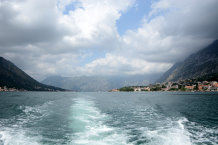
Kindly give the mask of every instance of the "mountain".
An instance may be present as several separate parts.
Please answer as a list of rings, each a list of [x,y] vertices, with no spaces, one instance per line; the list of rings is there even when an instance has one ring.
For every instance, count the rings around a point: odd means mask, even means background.
[[[107,81],[100,77],[89,77],[85,76],[81,77],[67,77],[55,76],[51,76],[42,81],[42,83],[44,83],[48,85],[52,85],[57,87],[61,87],[67,89],[75,91],[105,91],[105,88],[109,88],[108,87]]]
[[[201,50],[196,53],[191,55],[186,59],[182,62],[177,63],[174,65],[165,73],[163,75],[160,79],[157,80],[157,82],[164,82],[182,80],[186,79],[203,78],[213,78],[217,76],[218,72],[218,40],[215,40],[214,42],[205,48]]]
[[[0,87],[4,87],[5,86],[8,88],[15,88],[20,90],[37,91],[63,91],[64,89],[59,88],[42,84],[38,82],[32,78],[23,71],[16,66],[14,64],[7,60],[2,57],[0,57]]]
[[[129,86],[136,85],[134,86],[142,85],[146,85],[153,82],[157,76],[160,76],[160,74],[156,74],[154,75],[150,75],[144,76],[144,75],[124,76],[87,76],[71,77],[51,76],[42,81],[42,83],[49,85],[53,85],[54,86],[63,88],[75,91],[94,92],[99,91],[107,91],[116,88],[120,88],[124,86]]]

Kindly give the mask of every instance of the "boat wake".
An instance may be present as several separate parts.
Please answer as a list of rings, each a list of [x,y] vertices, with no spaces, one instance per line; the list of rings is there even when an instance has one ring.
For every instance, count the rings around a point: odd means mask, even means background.
[[[71,144],[76,145],[87,145],[85,144],[94,145],[124,145],[128,144],[126,135],[119,129],[107,125],[104,123],[110,119],[111,119],[109,115],[102,113],[95,105],[94,101],[90,100],[87,100],[79,98],[74,100],[75,104],[72,107],[72,114],[71,118],[72,122],[71,126],[74,132],[74,135],[72,136],[72,140]]]
[[[16,115],[11,118],[5,119],[1,119],[0,122],[0,145],[39,145],[42,138],[42,137],[39,133],[32,129],[27,126],[33,125],[43,118],[44,117],[48,115],[48,111],[46,109],[49,104],[52,102],[48,102],[41,105],[31,106],[16,106],[13,111],[20,112],[20,113]]]
[[[56,102],[48,102],[41,105],[29,106],[15,106],[13,111],[18,113],[8,118],[0,118],[0,145],[23,145],[58,144],[81,145],[187,145],[210,144],[218,144],[218,138],[217,140],[218,133],[217,128],[207,128],[190,121],[184,117],[168,116],[160,106],[138,105],[128,107],[126,103],[122,109],[122,105],[120,105],[116,108],[110,108],[108,112],[103,112],[104,109],[97,105],[97,101],[91,97],[79,97],[69,98],[73,105],[65,106],[69,112],[63,111],[59,108],[59,112],[53,108],[61,106]],[[54,129],[56,132],[58,136],[54,137]],[[59,136],[61,130],[63,136]],[[64,115],[60,114],[62,113],[67,113]],[[37,125],[41,123],[41,127]],[[63,126],[58,124],[63,123]],[[52,126],[51,123],[55,123]]]

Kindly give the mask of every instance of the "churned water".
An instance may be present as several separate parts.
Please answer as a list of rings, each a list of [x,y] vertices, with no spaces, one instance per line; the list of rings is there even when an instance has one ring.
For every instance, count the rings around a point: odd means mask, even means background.
[[[45,144],[51,145],[55,144],[82,145],[170,145],[199,145],[203,144],[210,145],[214,145],[218,144],[218,93],[197,93],[165,92],[126,93],[83,93],[61,92],[0,92],[0,145],[36,145]]]

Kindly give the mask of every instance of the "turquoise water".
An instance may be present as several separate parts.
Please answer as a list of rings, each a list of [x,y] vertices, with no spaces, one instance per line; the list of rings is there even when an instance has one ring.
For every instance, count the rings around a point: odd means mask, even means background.
[[[51,145],[55,144],[82,145],[140,145],[142,144],[149,145],[202,145],[200,144],[214,145],[218,144],[218,93],[197,93],[165,92],[126,93],[83,93],[61,92],[0,92],[0,145],[36,145],[45,144]]]

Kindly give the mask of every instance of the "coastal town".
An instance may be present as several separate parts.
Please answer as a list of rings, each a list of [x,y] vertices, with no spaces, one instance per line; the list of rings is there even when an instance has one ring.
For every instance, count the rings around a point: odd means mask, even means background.
[[[10,88],[12,87],[2,86],[4,87],[0,87],[0,92],[18,92],[19,91],[20,92],[27,91],[29,90],[14,88],[16,87]],[[43,91],[55,91],[57,90],[46,88],[48,89]],[[41,88],[36,86],[35,88],[39,88],[39,89]],[[33,91],[34,91],[34,90],[33,89]]]
[[[18,89],[12,88],[7,88],[5,85],[4,87],[0,87],[0,92],[4,92],[13,91],[20,91]]]
[[[151,84],[147,86],[131,86],[123,87],[119,89],[113,89],[109,91],[111,92],[133,92],[152,91],[202,91],[209,92],[218,91],[218,82],[216,81],[197,81],[193,80],[189,79],[191,80],[182,80],[174,82],[167,82],[161,83]],[[19,90],[15,88],[7,88],[5,85],[4,87],[0,87],[0,92],[20,91],[26,91],[24,90]],[[51,91],[50,89],[49,91]]]
[[[121,92],[119,91],[132,92],[130,91],[134,92],[149,91],[209,91],[218,91],[218,82],[216,81],[197,81],[193,80],[189,79],[191,80],[182,80],[174,82],[167,82],[161,83],[151,84],[147,86],[131,86],[125,87],[118,89],[112,89],[111,92]]]

